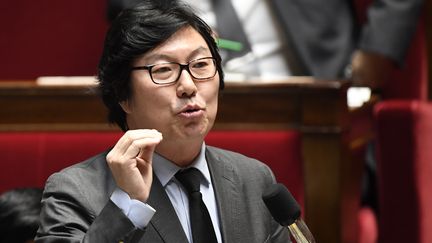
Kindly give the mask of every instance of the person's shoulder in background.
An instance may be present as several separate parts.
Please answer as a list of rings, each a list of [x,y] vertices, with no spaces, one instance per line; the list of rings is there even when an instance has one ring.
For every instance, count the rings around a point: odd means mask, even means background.
[[[24,243],[33,242],[33,238],[35,237],[39,224],[39,218],[41,206],[42,188],[20,188],[7,191],[0,195],[0,242],[5,242]]]

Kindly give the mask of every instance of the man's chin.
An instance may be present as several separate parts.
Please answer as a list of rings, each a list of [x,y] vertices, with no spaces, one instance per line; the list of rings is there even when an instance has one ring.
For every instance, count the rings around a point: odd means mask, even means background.
[[[204,140],[205,136],[207,135],[211,128],[208,123],[204,123],[206,124],[188,124],[187,126],[183,127],[181,132],[182,134],[181,138],[182,137],[188,140],[189,139],[195,140],[198,139]]]

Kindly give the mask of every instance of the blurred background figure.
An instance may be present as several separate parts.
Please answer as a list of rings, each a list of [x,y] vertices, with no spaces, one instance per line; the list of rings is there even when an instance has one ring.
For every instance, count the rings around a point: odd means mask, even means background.
[[[422,0],[401,1],[395,0],[359,0],[347,1],[341,0],[319,1],[288,0],[284,1],[274,0],[276,14],[283,24],[283,28],[288,35],[298,55],[299,60],[305,68],[305,75],[310,75],[320,78],[331,78],[352,77],[355,84],[378,88],[385,83],[392,69],[402,65],[408,48],[415,31],[423,2]]]
[[[39,223],[39,217],[41,206],[42,189],[36,188],[24,188],[20,189],[16,189],[5,192],[0,195],[0,243],[28,243],[33,242]]]
[[[324,1],[316,0],[309,1],[299,0],[206,0],[200,1],[182,0],[195,8],[200,16],[215,29],[220,38],[229,42],[221,42],[226,73],[242,73],[246,75],[245,79],[258,76],[264,79],[293,75],[298,76],[312,76],[319,79],[329,79],[352,78],[355,85],[366,86],[374,89],[379,88],[387,81],[392,70],[402,66],[408,48],[419,18],[423,0],[400,1],[396,0],[357,0],[353,1],[335,0]],[[135,4],[140,0],[108,0],[108,16],[112,19],[125,7]]]
[[[291,64],[287,61],[295,59],[286,57],[290,56],[289,49],[285,44],[287,42],[282,34],[278,29],[279,27],[277,22],[274,18],[269,5],[266,1],[246,1],[212,0],[202,1],[182,0],[194,8],[199,16],[215,30],[216,34],[219,38],[219,45],[224,66],[224,70],[228,80],[233,81],[237,80],[242,81],[258,77],[264,79],[284,78],[296,74],[291,72],[292,67],[295,63]],[[108,9],[109,18],[115,17],[122,8],[135,4],[140,0],[109,0]]]

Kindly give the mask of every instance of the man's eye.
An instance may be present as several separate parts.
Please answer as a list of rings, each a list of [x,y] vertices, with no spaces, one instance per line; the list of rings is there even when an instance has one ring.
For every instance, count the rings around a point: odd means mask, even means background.
[[[152,69],[152,73],[156,74],[160,74],[167,73],[172,71],[172,68],[168,66],[156,67],[156,66]]]
[[[209,64],[208,62],[204,61],[200,61],[198,62],[197,62],[193,64],[193,68],[204,68],[208,66]]]

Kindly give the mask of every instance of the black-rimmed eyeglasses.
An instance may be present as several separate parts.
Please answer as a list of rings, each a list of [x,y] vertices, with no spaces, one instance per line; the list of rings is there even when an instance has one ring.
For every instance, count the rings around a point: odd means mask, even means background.
[[[180,76],[183,69],[186,69],[191,76],[197,81],[205,81],[215,76],[217,71],[215,58],[211,57],[206,57],[197,59],[191,61],[186,64],[182,64],[174,62],[161,63],[143,66],[132,67],[132,70],[148,70],[152,81],[156,84],[169,84],[177,82]]]

